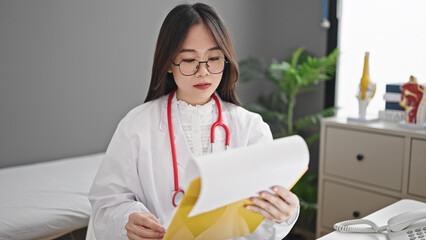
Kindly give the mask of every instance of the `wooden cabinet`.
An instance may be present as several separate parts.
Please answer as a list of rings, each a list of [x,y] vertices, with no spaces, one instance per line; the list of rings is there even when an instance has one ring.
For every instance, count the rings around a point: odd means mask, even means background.
[[[420,196],[426,198],[426,140],[412,139],[411,150],[410,174],[409,179],[409,188],[408,192],[411,194]]]
[[[383,135],[344,129],[340,128],[327,128],[327,142],[325,146],[325,153],[327,157],[324,159],[325,163],[325,172],[330,175],[360,182],[371,185],[397,190],[401,190],[401,186],[404,148],[404,138],[396,136]],[[394,174],[389,174],[391,172]]]
[[[347,122],[346,119],[329,118],[323,119],[321,126],[318,203],[317,226],[317,238],[332,231],[334,223],[348,219],[361,218],[392,203],[404,198],[408,198],[426,201],[426,129],[410,129],[399,127],[397,123],[385,122],[378,122],[365,124]]]
[[[371,191],[363,190],[359,188],[350,187],[350,186],[331,181],[325,181],[323,186],[324,188],[324,200],[322,206],[324,210],[321,220],[325,226],[333,226],[335,223],[345,219],[351,219],[366,215],[369,213],[373,212],[399,200],[398,198],[379,194]]]

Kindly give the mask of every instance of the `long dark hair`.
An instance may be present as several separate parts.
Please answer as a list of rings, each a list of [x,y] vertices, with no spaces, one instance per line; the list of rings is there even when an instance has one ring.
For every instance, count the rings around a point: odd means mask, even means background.
[[[197,3],[192,5],[188,4],[179,5],[172,9],[166,17],[160,30],[155,51],[150,86],[145,102],[151,101],[169,93],[177,87],[172,74],[168,72],[173,60],[177,57],[181,46],[190,28],[195,25],[201,23],[205,24],[210,31],[219,47],[225,55],[226,59],[230,61],[225,67],[221,81],[216,91],[223,100],[229,102],[240,105],[235,89],[235,84],[238,79],[239,73],[238,63],[236,59],[233,46],[228,31],[220,18],[211,6],[201,3]]]

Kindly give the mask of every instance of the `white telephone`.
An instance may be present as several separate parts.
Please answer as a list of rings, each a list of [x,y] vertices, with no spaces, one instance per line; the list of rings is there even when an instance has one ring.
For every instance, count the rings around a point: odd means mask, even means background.
[[[426,221],[418,222],[421,220],[426,220],[426,207],[425,209],[415,210],[403,213],[393,217],[388,220],[388,225],[380,227],[372,221],[365,219],[359,219],[343,221],[338,223],[334,224],[334,230],[341,232],[348,232],[371,233],[379,233],[386,232],[389,240],[402,240],[406,239],[413,240],[426,240]],[[360,224],[366,224],[370,227],[362,227],[350,226],[353,225],[357,225]]]

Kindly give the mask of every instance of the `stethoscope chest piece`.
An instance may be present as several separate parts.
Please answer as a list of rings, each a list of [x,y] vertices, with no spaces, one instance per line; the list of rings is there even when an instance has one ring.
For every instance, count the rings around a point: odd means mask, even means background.
[[[179,206],[182,200],[184,195],[184,191],[181,189],[176,190],[178,191],[172,191],[172,203],[174,207],[175,207]]]

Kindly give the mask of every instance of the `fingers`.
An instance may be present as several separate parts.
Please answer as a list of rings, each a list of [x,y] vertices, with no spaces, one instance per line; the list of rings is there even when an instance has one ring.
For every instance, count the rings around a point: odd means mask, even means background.
[[[293,206],[298,206],[299,204],[299,200],[297,196],[287,189],[280,186],[273,186],[271,189],[276,193],[285,201],[290,205]]]
[[[156,217],[149,213],[132,213],[129,217],[129,222],[132,222],[137,225],[142,226],[147,229],[151,229],[158,232],[163,233],[165,232],[165,230],[163,226],[161,225],[159,221]]]
[[[151,230],[155,231],[162,233],[165,233],[165,230],[163,226],[159,223],[158,219],[151,215],[146,218],[144,218],[140,219],[140,225],[148,229],[153,229]]]
[[[275,195],[265,191],[260,192],[260,197],[262,198],[254,197],[250,198],[254,205],[248,205],[244,207],[249,210],[257,213],[262,215],[266,218],[272,221],[278,222],[282,222],[286,220],[292,216],[296,210],[299,204],[299,200],[295,194],[284,188],[279,186],[275,186],[271,189],[276,193]]]
[[[250,200],[255,204],[246,206],[246,209],[250,210],[264,216],[266,218],[272,221],[277,221],[277,218],[279,218],[279,211],[275,206],[271,204],[266,201],[256,197],[251,197]]]
[[[133,239],[137,240],[142,239],[160,239],[164,236],[165,232],[164,227],[160,224],[158,219],[150,213],[142,213],[136,212],[138,213],[133,213],[129,216],[129,220],[125,227],[126,228],[129,239]]]

